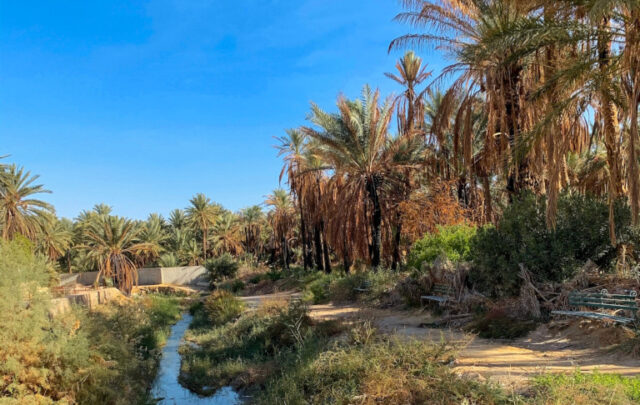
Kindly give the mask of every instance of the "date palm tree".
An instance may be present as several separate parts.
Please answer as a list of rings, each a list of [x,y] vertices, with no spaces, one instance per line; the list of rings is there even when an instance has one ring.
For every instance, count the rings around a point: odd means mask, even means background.
[[[344,190],[348,195],[344,200],[347,204],[352,203],[360,204],[367,203],[361,197],[366,196],[371,207],[370,224],[371,234],[370,247],[371,263],[374,269],[379,267],[381,260],[381,234],[382,216],[381,191],[392,160],[391,150],[387,148],[389,141],[388,128],[393,115],[394,102],[389,99],[379,106],[379,91],[372,92],[369,87],[365,86],[361,100],[351,101],[340,95],[337,104],[339,113],[327,113],[313,103],[310,119],[316,128],[302,127],[303,132],[317,141],[316,153],[335,171],[334,176],[344,176],[346,186]]]
[[[43,217],[40,231],[38,234],[38,240],[37,244],[38,250],[44,254],[52,260],[57,260],[66,254],[72,243],[72,233],[65,224],[53,215],[50,214]]]
[[[289,263],[289,240],[293,232],[293,228],[295,224],[294,216],[295,210],[290,196],[284,189],[276,189],[267,197],[264,203],[272,208],[268,215],[273,231],[273,249],[280,250],[283,266],[288,269]]]
[[[150,214],[146,221],[140,224],[141,228],[139,237],[140,241],[146,243],[150,246],[150,250],[148,252],[141,256],[142,261],[140,264],[144,266],[156,260],[165,250],[165,246],[169,238],[167,231],[167,226],[166,222],[162,216],[154,213],[155,214]]]
[[[210,199],[205,194],[200,193],[197,194],[190,200],[191,206],[186,209],[187,220],[190,226],[195,230],[201,233],[202,237],[202,252],[203,260],[207,260],[209,231],[215,224],[220,212],[220,208],[212,203]]]
[[[46,215],[53,213],[53,207],[48,203],[32,197],[37,194],[51,193],[41,185],[33,184],[40,176],[32,176],[30,172],[21,167],[12,164],[0,169],[2,176],[0,176],[0,225],[2,229],[2,238],[6,240],[13,238],[16,234],[20,234],[34,241],[41,229],[41,225],[46,219]]]
[[[218,219],[213,229],[212,235],[213,247],[217,254],[228,253],[235,255],[242,253],[243,249],[239,218],[231,212],[225,211]]]
[[[135,283],[137,284],[137,264],[143,256],[152,252],[154,248],[152,244],[141,242],[139,236],[142,229],[131,220],[116,216],[103,216],[98,220],[92,221],[85,231],[86,243],[81,247],[87,251],[88,257],[96,263],[99,270],[96,280],[100,280],[100,276],[109,277],[114,277],[120,289],[129,295]]]

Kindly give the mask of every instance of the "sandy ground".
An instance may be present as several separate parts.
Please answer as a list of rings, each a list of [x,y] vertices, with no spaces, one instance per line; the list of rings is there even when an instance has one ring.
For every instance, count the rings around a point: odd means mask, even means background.
[[[487,379],[515,389],[521,387],[533,376],[542,372],[567,373],[573,372],[578,368],[583,371],[597,370],[604,373],[616,373],[624,375],[640,375],[640,360],[634,359],[607,351],[601,343],[590,342],[584,339],[584,331],[578,328],[550,328],[542,326],[524,338],[512,341],[487,340],[455,330],[423,328],[419,325],[431,320],[428,313],[416,311],[383,310],[364,308],[354,305],[327,305],[312,305],[309,312],[314,319],[370,319],[382,333],[395,334],[402,338],[412,338],[437,342],[444,340],[457,344],[461,349],[453,367],[456,372],[483,380]],[[282,300],[297,295],[289,292],[258,296],[242,297],[252,307],[256,307],[262,302],[268,300]],[[603,333],[610,333],[611,328],[606,328]]]

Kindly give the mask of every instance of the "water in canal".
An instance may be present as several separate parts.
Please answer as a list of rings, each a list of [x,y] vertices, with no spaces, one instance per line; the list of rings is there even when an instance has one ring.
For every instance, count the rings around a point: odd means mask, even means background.
[[[152,388],[151,393],[154,398],[163,398],[157,404],[172,405],[235,405],[241,403],[239,395],[230,387],[225,387],[217,391],[215,395],[208,397],[201,397],[193,393],[179,384],[178,379],[181,361],[178,351],[182,338],[191,323],[192,316],[187,313],[171,328],[171,333],[167,342],[163,349],[162,356],[159,366],[158,372]]]

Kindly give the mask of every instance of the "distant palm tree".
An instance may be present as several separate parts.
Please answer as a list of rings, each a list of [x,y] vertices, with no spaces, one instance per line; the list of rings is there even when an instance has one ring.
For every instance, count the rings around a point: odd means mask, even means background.
[[[53,208],[50,204],[40,200],[32,198],[33,194],[50,193],[49,190],[44,189],[42,185],[33,185],[39,176],[31,176],[30,172],[26,171],[21,167],[19,168],[14,165],[8,165],[1,169],[0,184],[0,225],[2,229],[2,238],[6,240],[13,238],[16,234],[20,234],[32,240],[36,239],[46,215],[53,212]]]
[[[72,243],[72,233],[65,224],[53,215],[47,215],[43,217],[41,225],[41,230],[38,235],[38,240],[37,244],[38,250],[47,256],[52,260],[56,260],[66,254]]]
[[[282,255],[283,266],[288,269],[289,261],[289,249],[288,242],[290,235],[293,231],[294,223],[295,210],[289,194],[284,189],[276,189],[272,194],[267,196],[265,204],[272,207],[269,217],[273,230],[274,238],[274,248],[279,248]]]
[[[140,264],[145,265],[152,262],[157,259],[164,250],[164,246],[168,240],[169,236],[166,231],[166,222],[162,216],[154,213],[149,215],[147,221],[141,224],[141,229],[139,238],[141,242],[147,243],[152,249],[142,257],[143,262]]]
[[[97,263],[99,271],[96,281],[102,276],[115,278],[120,289],[129,295],[137,279],[137,268],[136,263],[143,255],[147,254],[153,250],[153,246],[148,243],[140,242],[138,238],[141,228],[136,226],[134,222],[128,219],[116,216],[103,216],[100,220],[94,221],[89,225],[85,232],[86,244],[82,246],[88,253],[88,257]]]
[[[203,259],[206,260],[208,251],[207,246],[209,231],[215,224],[221,209],[216,205],[212,204],[211,200],[203,194],[199,193],[190,200],[191,206],[186,209],[187,217],[190,226],[195,230],[201,232],[202,236],[202,247]]]
[[[264,222],[264,213],[259,205],[255,205],[241,210],[240,215],[243,228],[244,238],[244,244],[246,251],[256,256],[259,254],[258,250],[259,248],[261,229]]]
[[[240,224],[237,216],[230,212],[224,212],[219,218],[213,229],[213,238],[212,236],[215,251],[219,254],[226,253],[237,255],[243,252],[242,242],[242,238],[240,230]]]
[[[170,212],[169,217],[169,223],[172,228],[180,230],[184,228],[188,225],[187,217],[184,210],[179,209],[175,209]]]

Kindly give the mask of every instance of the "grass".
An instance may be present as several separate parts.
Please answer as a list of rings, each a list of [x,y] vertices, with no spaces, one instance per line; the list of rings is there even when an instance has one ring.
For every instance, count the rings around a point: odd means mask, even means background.
[[[359,322],[347,326],[334,321],[316,322],[309,318],[304,304],[272,303],[253,312],[246,313],[236,320],[222,325],[190,330],[188,340],[193,343],[181,347],[182,361],[181,382],[196,392],[206,395],[225,385],[232,385],[237,388],[253,391],[255,402],[264,404],[281,403],[413,403],[456,404],[467,399],[475,403],[507,403],[508,396],[496,387],[456,376],[447,366],[454,358],[454,347],[444,344],[439,345],[415,341],[409,342],[392,340],[378,334],[369,322]]]
[[[530,403],[537,404],[559,404],[570,403],[574,405],[593,404],[610,404],[623,405],[640,403],[640,377],[625,377],[614,374],[604,374],[596,372],[587,374],[577,371],[571,375],[561,374],[547,374],[536,377],[533,381],[533,398]]]
[[[151,295],[136,299],[132,303],[103,305],[91,313],[79,308],[78,314],[81,324],[80,333],[86,334],[94,359],[99,366],[82,381],[76,401],[81,404],[120,404],[143,403],[151,401],[148,391],[155,376],[162,347],[165,343],[172,325],[180,318],[181,304],[179,298]]]

